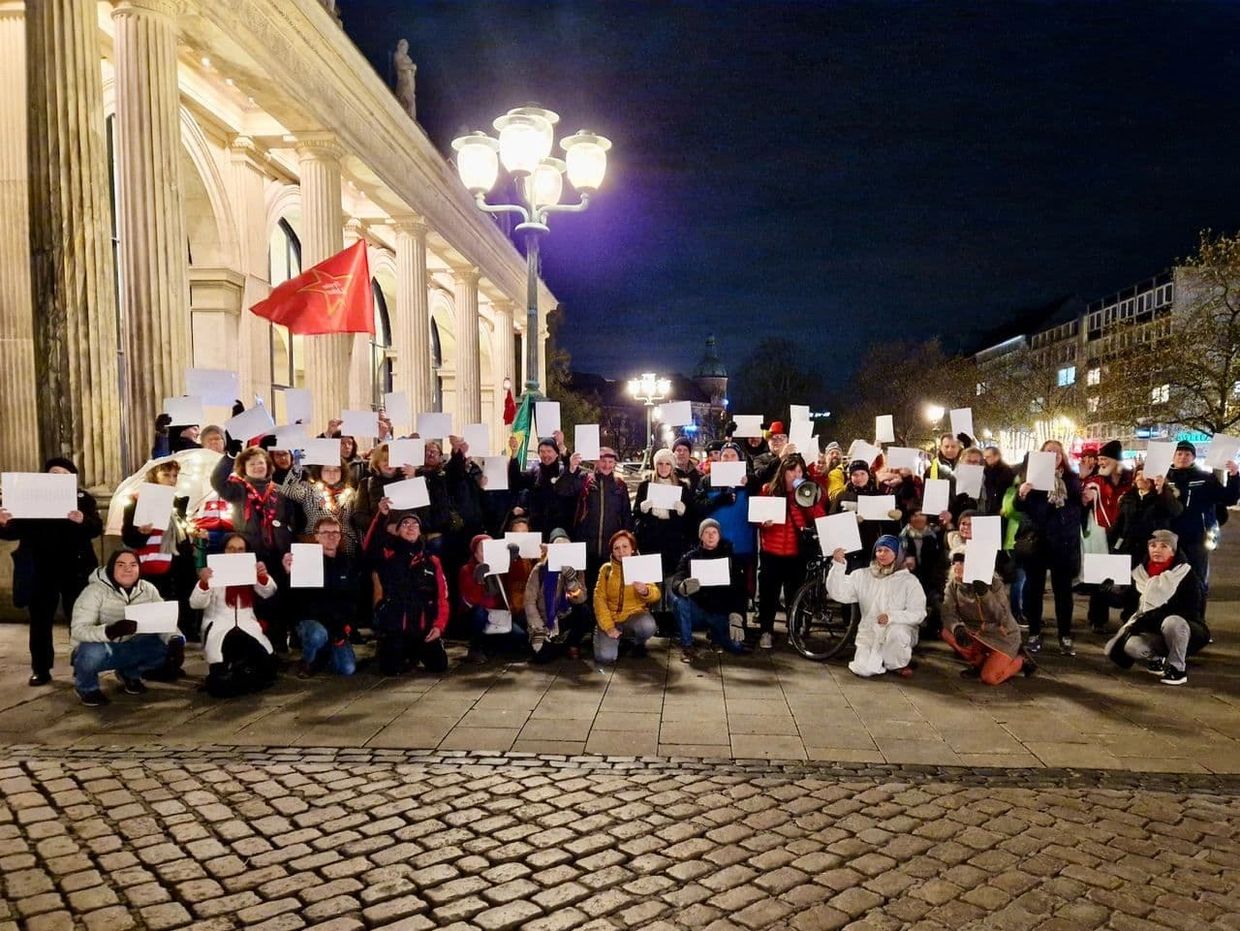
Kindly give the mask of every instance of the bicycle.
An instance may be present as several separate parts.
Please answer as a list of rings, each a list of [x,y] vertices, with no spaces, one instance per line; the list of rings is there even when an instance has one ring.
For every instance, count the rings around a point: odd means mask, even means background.
[[[830,565],[830,557],[817,557],[811,560],[807,568],[807,580],[797,591],[787,612],[789,642],[800,655],[813,661],[822,662],[834,657],[852,643],[860,618],[858,606],[854,604],[842,604],[828,598],[826,580]]]

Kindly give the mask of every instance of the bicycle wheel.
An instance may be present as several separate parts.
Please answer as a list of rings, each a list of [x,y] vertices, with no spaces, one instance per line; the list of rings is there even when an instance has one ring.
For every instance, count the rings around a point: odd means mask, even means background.
[[[813,574],[797,592],[788,613],[789,642],[801,656],[820,663],[834,656],[847,646],[855,633],[856,613],[854,605],[840,604],[828,598],[824,574]]]

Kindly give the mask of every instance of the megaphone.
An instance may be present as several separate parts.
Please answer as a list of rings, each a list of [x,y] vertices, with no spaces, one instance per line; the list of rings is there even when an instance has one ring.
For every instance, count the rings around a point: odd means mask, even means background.
[[[811,507],[818,503],[822,495],[822,488],[818,483],[812,480],[806,479],[801,482],[795,489],[794,496],[796,504],[802,507]]]

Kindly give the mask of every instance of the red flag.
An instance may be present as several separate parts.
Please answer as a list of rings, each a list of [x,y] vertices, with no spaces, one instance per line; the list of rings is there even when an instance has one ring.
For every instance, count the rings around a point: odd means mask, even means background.
[[[374,333],[373,301],[365,241],[360,241],[276,287],[267,298],[249,309],[274,323],[286,326],[292,334],[313,335],[336,333]]]
[[[506,390],[506,396],[504,404],[503,421],[506,425],[510,425],[514,422],[517,411],[517,407],[511,389]]]

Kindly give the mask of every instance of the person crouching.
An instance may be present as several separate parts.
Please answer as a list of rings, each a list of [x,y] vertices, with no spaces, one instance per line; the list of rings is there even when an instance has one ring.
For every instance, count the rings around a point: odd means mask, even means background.
[[[638,554],[635,537],[625,529],[614,534],[608,544],[612,559],[601,568],[594,592],[594,610],[597,626],[594,632],[593,647],[596,664],[603,665],[614,663],[618,656],[621,637],[634,641],[633,657],[646,656],[646,641],[656,633],[657,627],[650,609],[661,601],[659,586],[640,582],[626,584],[623,572],[623,558]]]
[[[673,606],[677,621],[682,662],[691,662],[695,657],[692,633],[694,629],[706,629],[710,640],[717,648],[735,654],[747,652],[744,644],[732,638],[731,629],[741,632],[747,597],[744,570],[733,557],[731,543],[721,537],[720,523],[708,517],[699,526],[699,545],[685,553],[669,583],[674,595]],[[729,584],[703,587],[700,581],[692,576],[693,560],[727,560]]]
[[[1014,676],[1025,667],[1025,659],[1021,654],[1021,632],[1011,612],[1006,584],[998,574],[994,574],[989,584],[983,581],[964,582],[964,550],[954,552],[941,608],[943,627],[940,637],[969,664],[961,674],[964,678],[979,678],[987,685],[998,685]]]
[[[827,583],[829,597],[841,603],[858,603],[862,614],[855,639],[855,655],[848,668],[856,675],[864,677],[880,675],[889,670],[906,677],[912,675],[911,660],[913,647],[918,643],[918,629],[926,614],[926,600],[920,581],[901,564],[899,539],[893,535],[887,534],[879,537],[873,548],[871,563],[852,572],[847,572],[845,551],[838,547],[834,552]]]

